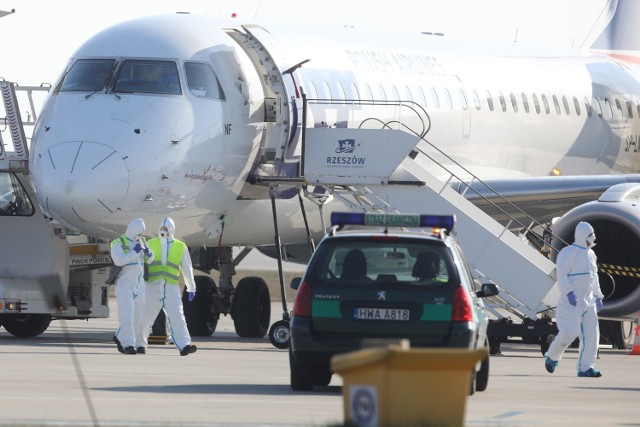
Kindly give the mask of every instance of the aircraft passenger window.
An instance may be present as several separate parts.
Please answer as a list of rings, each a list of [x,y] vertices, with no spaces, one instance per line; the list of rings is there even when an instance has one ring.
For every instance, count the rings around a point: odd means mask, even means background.
[[[633,110],[632,105],[630,101],[626,101],[627,110],[629,118],[633,119]]]
[[[453,109],[453,104],[450,92],[447,88],[443,88],[443,100],[444,102],[443,107],[446,109]]]
[[[490,92],[488,91],[486,91],[486,101],[490,111],[494,111],[494,106],[492,97]]]
[[[637,103],[636,105],[637,109],[638,116],[640,119],[640,103]]]
[[[610,102],[606,97],[604,100],[603,115],[606,121],[607,120],[611,120],[613,117],[613,112],[612,107]]]
[[[35,213],[34,208],[26,192],[14,174],[7,172],[0,172],[0,216],[30,216]]]
[[[514,94],[510,92],[509,96],[512,106],[514,112],[517,113],[518,111],[518,107],[516,98]]]
[[[194,62],[186,62],[184,65],[187,85],[191,93],[198,97],[210,98],[224,100],[225,97],[217,77],[209,64]]]
[[[329,85],[326,81],[322,81],[322,87],[321,85],[323,92],[321,96],[323,97],[321,98],[333,100],[334,98],[332,95],[332,93]]]
[[[541,110],[540,107],[539,101],[537,96],[534,92],[534,94],[532,94],[532,97],[535,109],[537,114],[539,114]]]
[[[550,108],[546,95],[543,94],[541,95],[546,114],[550,114]]]
[[[382,85],[378,85],[378,90],[375,98],[373,99],[377,100],[382,101],[387,101],[387,97],[384,89]]]
[[[423,106],[425,109],[429,106],[428,105],[427,101],[426,96],[422,88],[420,87],[418,87],[418,90],[421,96],[423,104]]]
[[[521,93],[522,102],[526,113],[529,113],[529,105],[528,100],[525,94],[526,93]]]
[[[407,86],[405,86],[405,91],[404,89],[405,96],[405,100],[414,102],[413,101],[413,98],[412,93],[409,87]]]
[[[624,117],[623,110],[619,99],[616,99],[615,102],[616,106],[615,117],[619,119]]]
[[[182,94],[176,64],[171,61],[135,60],[125,60],[118,74],[118,76],[113,88],[113,93],[146,93],[180,95]]]
[[[369,101],[373,101],[374,99],[373,94],[371,88],[368,84],[365,84],[363,92],[363,99],[365,99]]]
[[[434,109],[436,110],[440,109],[440,104],[438,96],[436,91],[435,88],[431,87],[430,89],[431,97],[434,102]]]
[[[575,110],[577,115],[580,116],[581,112],[580,111],[580,106],[579,102],[575,96],[574,95],[573,99]]]
[[[337,86],[337,90],[336,92],[338,96],[337,100],[338,99],[343,100],[347,99],[345,90],[341,83],[337,82],[336,81]]]
[[[593,107],[595,112],[597,113],[598,117],[603,118],[602,107],[599,99],[594,97],[593,100],[592,105]]]
[[[62,92],[69,92],[84,91],[95,92],[103,90],[115,64],[115,59],[83,59],[75,62],[57,86],[53,93]]]
[[[350,100],[358,100],[360,99],[360,95],[357,86],[352,82],[350,86],[351,90]]]
[[[499,98],[501,105],[503,113],[504,112],[506,112],[506,103],[504,95],[500,92],[499,93]]]
[[[570,114],[570,109],[568,101],[566,97],[566,96],[563,95],[562,97],[562,101],[564,108],[566,116]]]
[[[554,104],[555,110],[557,115],[559,115],[561,114],[561,110],[558,99],[557,99],[556,95],[552,95],[552,99]]]
[[[460,88],[459,92],[462,108],[464,111],[468,110],[468,104],[463,90],[461,89]]]
[[[318,99],[318,92],[315,84],[310,80],[307,81],[308,87],[307,85],[308,98],[311,99]]]
[[[589,103],[589,100],[585,97],[584,96],[584,101],[585,109],[589,118],[590,117],[592,116],[592,109]]]
[[[478,112],[481,108],[481,104],[480,99],[476,90],[473,90],[472,92],[474,100],[475,107]]]
[[[398,101],[400,101],[401,100],[399,94],[399,93],[395,85],[391,85],[391,89],[389,92],[390,96],[389,100]]]

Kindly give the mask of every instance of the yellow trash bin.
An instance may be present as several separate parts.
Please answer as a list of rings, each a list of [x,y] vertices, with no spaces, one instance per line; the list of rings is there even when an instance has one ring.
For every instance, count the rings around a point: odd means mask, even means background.
[[[395,346],[390,346],[383,348],[367,348],[344,354],[334,356],[331,361],[331,369],[343,377],[343,401],[345,422],[349,421],[361,427],[398,425],[463,426],[472,370],[478,362],[488,356],[487,350],[449,349],[405,349]]]

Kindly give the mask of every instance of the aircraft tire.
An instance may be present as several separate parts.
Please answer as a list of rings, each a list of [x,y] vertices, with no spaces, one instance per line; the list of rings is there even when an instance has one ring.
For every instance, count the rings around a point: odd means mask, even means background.
[[[194,277],[196,286],[196,295],[193,301],[189,302],[186,290],[183,292],[182,299],[186,323],[191,336],[201,336],[205,337],[210,336],[215,332],[219,318],[219,313],[215,311],[213,301],[213,296],[219,292],[213,279],[208,276],[199,275]]]
[[[634,337],[635,323],[636,322],[628,321],[599,320],[599,326],[601,338],[601,343],[607,344],[611,344],[614,349],[621,349],[625,350],[631,348]]]
[[[41,334],[49,327],[51,320],[51,315],[47,314],[4,314],[1,321],[6,331],[15,336],[21,338],[31,338]]]
[[[236,287],[232,304],[231,311],[236,332],[240,337],[251,338],[261,338],[265,336],[269,328],[271,309],[271,304],[269,290],[265,281],[259,277],[246,277],[241,279]]]
[[[268,334],[271,344],[280,349],[285,349],[289,347],[290,343],[290,337],[289,322],[284,320],[279,321],[274,323],[269,330]]]

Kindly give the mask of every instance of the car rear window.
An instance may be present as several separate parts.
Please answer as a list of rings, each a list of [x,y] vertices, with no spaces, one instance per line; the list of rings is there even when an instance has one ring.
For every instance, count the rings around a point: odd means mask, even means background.
[[[450,250],[444,243],[435,240],[395,238],[349,238],[322,242],[307,274],[310,279],[327,284],[364,284],[378,281],[388,284],[428,286],[443,284],[460,284]]]

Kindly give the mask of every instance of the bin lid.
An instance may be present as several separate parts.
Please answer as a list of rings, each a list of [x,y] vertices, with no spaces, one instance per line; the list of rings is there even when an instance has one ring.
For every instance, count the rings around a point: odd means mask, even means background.
[[[444,349],[440,348],[428,349],[423,348],[417,349],[402,349],[397,346],[390,346],[382,348],[368,348],[333,356],[331,360],[331,369],[338,373],[372,364],[380,363],[391,369],[420,369],[429,368],[441,370],[448,370],[471,369],[477,362],[489,356],[486,348],[472,350],[466,349]]]

